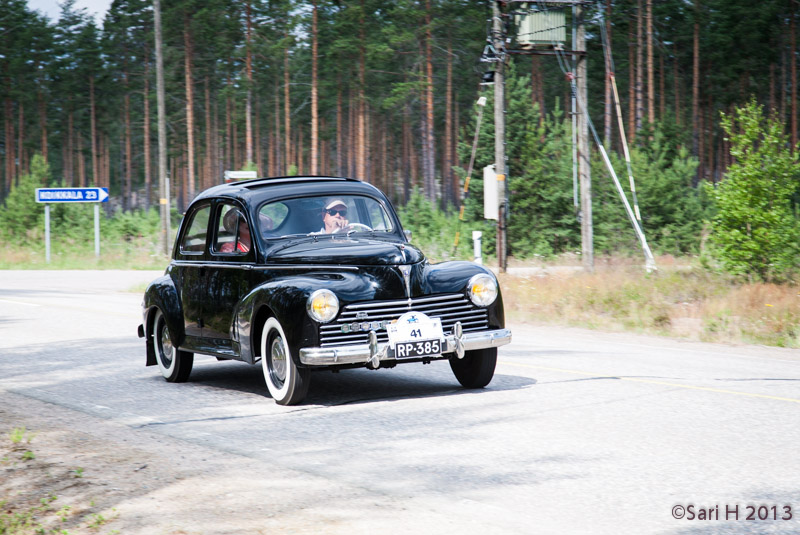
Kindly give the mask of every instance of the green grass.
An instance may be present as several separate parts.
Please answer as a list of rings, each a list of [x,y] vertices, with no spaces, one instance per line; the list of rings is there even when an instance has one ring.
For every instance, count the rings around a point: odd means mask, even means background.
[[[43,243],[32,244],[28,247],[21,247],[14,243],[0,246],[0,270],[7,269],[33,270],[38,269],[74,270],[87,269],[163,269],[168,262],[167,256],[156,252],[156,247],[150,239],[138,238],[124,243],[109,243],[101,242],[99,257],[95,255],[94,242],[88,243],[74,242],[53,244],[50,263],[46,263],[46,251]]]

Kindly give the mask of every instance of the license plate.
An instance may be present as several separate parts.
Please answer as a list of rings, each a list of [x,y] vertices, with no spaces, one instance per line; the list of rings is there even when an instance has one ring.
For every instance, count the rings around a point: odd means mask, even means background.
[[[420,357],[437,355],[441,354],[441,340],[422,340],[417,342],[403,342],[395,344],[395,358],[399,359]]]
[[[396,321],[386,326],[390,345],[393,349],[397,359],[422,357],[439,355],[442,351],[442,344],[444,338],[440,318],[431,318],[421,312],[407,312]]]

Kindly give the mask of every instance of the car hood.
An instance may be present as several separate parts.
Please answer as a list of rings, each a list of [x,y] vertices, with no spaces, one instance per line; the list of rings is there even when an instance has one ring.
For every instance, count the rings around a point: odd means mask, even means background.
[[[419,263],[425,258],[423,253],[415,247],[407,243],[380,240],[372,238],[357,237],[331,238],[326,236],[317,241],[307,240],[292,244],[277,244],[266,251],[268,263],[304,264],[361,265],[406,265]]]

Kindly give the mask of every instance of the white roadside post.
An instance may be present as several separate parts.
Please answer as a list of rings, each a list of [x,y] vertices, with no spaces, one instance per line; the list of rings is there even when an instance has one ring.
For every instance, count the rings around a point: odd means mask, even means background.
[[[482,249],[481,245],[482,239],[482,231],[473,231],[472,235],[474,247],[474,262],[482,266]]]
[[[95,254],[98,259],[100,255],[100,229],[99,208],[99,204],[95,203],[94,206],[94,216],[95,238]]]
[[[99,206],[97,203],[109,201],[108,188],[101,188],[91,187],[89,188],[36,188],[35,199],[37,203],[43,203],[45,206],[45,237],[46,263],[50,263],[51,254],[50,235],[50,203],[95,203],[94,212],[95,255],[99,258],[100,250]]]
[[[50,241],[50,207],[48,203],[45,203],[45,232],[46,254],[46,263],[50,263],[51,256]]]

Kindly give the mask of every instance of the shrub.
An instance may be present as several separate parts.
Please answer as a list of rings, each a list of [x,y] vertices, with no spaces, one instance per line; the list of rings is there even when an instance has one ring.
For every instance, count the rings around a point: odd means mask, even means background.
[[[735,161],[723,180],[712,194],[718,211],[711,223],[711,254],[725,270],[732,274],[762,281],[787,281],[795,275],[800,257],[800,226],[791,206],[791,197],[795,194],[800,173],[797,157],[791,152],[784,130],[784,125],[775,117],[766,119],[760,106],[754,100],[745,106],[736,110],[734,116],[723,116],[722,124],[731,142],[731,152]]]

